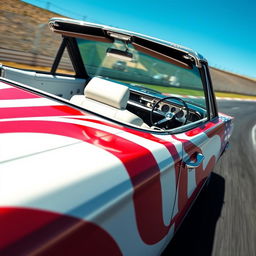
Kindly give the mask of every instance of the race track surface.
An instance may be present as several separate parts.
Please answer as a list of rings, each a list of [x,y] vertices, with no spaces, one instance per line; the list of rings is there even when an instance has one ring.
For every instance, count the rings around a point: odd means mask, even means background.
[[[198,198],[187,217],[174,238],[162,255],[185,255],[208,256],[212,255],[217,256],[252,256],[256,255],[256,102],[218,101],[219,111],[235,117],[234,124],[234,129],[229,150],[223,155],[216,166],[207,190],[204,190]]]

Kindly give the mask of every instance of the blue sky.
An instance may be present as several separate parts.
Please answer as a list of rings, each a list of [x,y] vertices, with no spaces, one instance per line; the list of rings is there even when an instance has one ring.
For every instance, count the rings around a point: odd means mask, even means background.
[[[102,1],[98,0],[26,0],[25,2],[31,3],[42,8],[48,8],[52,11],[74,18],[113,26],[134,31],[169,41],[189,47],[203,54],[211,66],[251,77],[256,78],[256,0],[221,0],[210,1],[204,0],[186,0],[182,1],[162,0],[131,0],[127,1],[117,0]]]

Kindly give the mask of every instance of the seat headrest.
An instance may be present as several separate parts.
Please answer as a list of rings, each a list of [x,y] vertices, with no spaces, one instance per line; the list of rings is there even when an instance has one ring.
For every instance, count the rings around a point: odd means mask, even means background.
[[[93,77],[90,81],[86,86],[84,90],[85,97],[105,104],[109,105],[118,109],[125,109],[130,95],[130,92],[128,87],[123,85],[97,77]]]

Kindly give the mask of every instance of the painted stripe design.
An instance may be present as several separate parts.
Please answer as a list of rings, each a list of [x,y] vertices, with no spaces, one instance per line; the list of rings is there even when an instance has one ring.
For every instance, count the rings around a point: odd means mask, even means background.
[[[0,141],[0,152],[4,152],[0,157],[2,167],[0,171],[2,185],[0,187],[0,204],[6,208],[0,209],[0,217],[7,218],[6,212],[17,216],[17,212],[26,212],[28,217],[35,210],[39,217],[42,211],[56,212],[45,216],[46,220],[42,225],[46,225],[48,216],[51,222],[57,215],[67,218],[76,218],[88,223],[87,227],[94,227],[100,237],[106,237],[116,254],[121,253],[128,255],[141,255],[147,251],[147,255],[155,251],[156,255],[166,242],[167,237],[171,238],[176,227],[180,222],[190,204],[194,198],[203,180],[212,168],[219,154],[224,137],[225,125],[226,120],[220,118],[214,122],[210,122],[189,132],[175,136],[167,135],[155,135],[127,128],[114,124],[64,105],[55,105],[49,100],[28,98],[24,100],[19,97],[11,103],[10,99],[2,100],[8,104],[0,108]],[[206,161],[198,168],[190,173],[180,165],[183,157],[191,157],[195,151],[200,152],[206,155]],[[8,246],[19,238],[9,232],[10,236],[4,246]],[[31,107],[23,105],[36,100],[39,105]],[[62,233],[58,232],[56,246],[59,240]],[[21,224],[20,233],[24,236]],[[173,209],[175,217],[171,220]],[[32,231],[28,228],[27,236]],[[209,143],[213,147],[210,151]],[[106,218],[107,214],[113,218]],[[28,209],[33,209],[29,214]],[[1,91],[10,89],[6,88]]]
[[[41,97],[36,95],[25,91],[17,88],[6,88],[1,86],[0,89],[0,100],[10,100],[27,99],[32,99],[39,98]]]
[[[30,107],[47,106],[55,106],[64,105],[60,103],[59,102],[50,100],[45,98],[29,98],[31,99],[26,99],[8,100],[1,100],[0,103],[0,108],[13,108],[26,107]]]

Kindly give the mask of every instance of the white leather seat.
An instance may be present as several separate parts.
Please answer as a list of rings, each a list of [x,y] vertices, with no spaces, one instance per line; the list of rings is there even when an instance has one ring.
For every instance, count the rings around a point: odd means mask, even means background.
[[[126,109],[127,104],[130,94],[129,88],[127,86],[103,79],[94,76],[86,86],[84,90],[84,95],[75,95],[70,99],[71,103],[100,114],[107,117],[135,125],[144,127],[148,127],[141,118],[134,114],[130,112]]]

